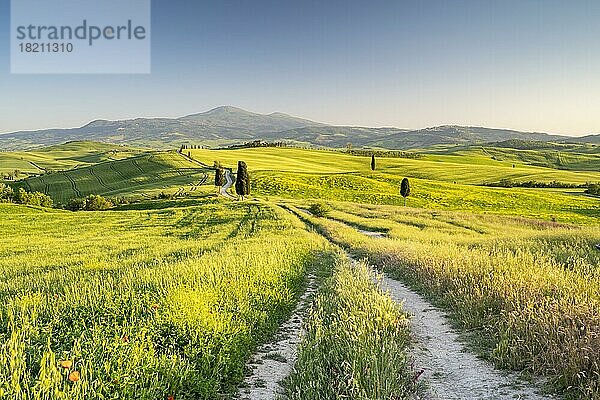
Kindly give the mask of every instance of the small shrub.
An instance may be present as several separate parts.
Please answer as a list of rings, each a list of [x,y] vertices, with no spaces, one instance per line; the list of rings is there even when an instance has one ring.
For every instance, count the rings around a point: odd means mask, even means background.
[[[590,184],[586,190],[585,192],[588,194],[596,195],[600,195],[600,183],[595,183],[597,184]]]
[[[14,194],[13,189],[9,186],[3,183],[0,183],[0,202],[11,202],[13,198]]]
[[[169,200],[174,198],[175,197],[174,195],[163,192],[162,192],[156,197],[160,200]]]
[[[39,206],[44,207],[51,208],[53,205],[53,200],[47,195],[43,193],[39,192],[27,192],[24,188],[20,188],[15,192],[13,193],[12,189],[8,187],[4,188],[0,188],[0,201],[13,202],[18,204]]]
[[[113,207],[113,203],[109,200],[103,197],[103,196],[91,194],[85,198],[76,198],[69,200],[67,205],[67,209],[74,211],[97,211],[106,210]]]
[[[320,203],[314,203],[310,205],[309,210],[314,216],[321,217],[327,217],[331,211],[331,207],[327,204],[318,202]]]
[[[84,209],[85,207],[85,199],[81,198],[74,198],[69,200],[66,207],[68,210],[75,211],[79,211]]]

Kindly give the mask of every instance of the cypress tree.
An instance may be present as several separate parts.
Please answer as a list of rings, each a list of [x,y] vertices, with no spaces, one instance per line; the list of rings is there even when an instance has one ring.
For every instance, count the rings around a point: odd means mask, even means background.
[[[243,161],[238,161],[237,175],[235,185],[236,192],[242,199],[250,194],[250,178],[248,172],[246,163]]]
[[[215,177],[214,184],[217,188],[217,191],[219,191],[221,186],[222,187],[225,183],[225,177],[224,172],[222,167],[217,167],[215,171]]]
[[[371,164],[371,170],[374,171],[375,171],[376,167],[375,155],[373,154],[372,153]]]
[[[401,195],[404,199],[404,206],[406,206],[406,200],[407,198],[410,194],[410,186],[408,178],[404,178],[401,183],[400,193]]]

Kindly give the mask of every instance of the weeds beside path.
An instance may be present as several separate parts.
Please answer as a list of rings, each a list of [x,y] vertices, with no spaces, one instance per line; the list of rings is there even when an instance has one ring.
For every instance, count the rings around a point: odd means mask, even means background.
[[[425,400],[491,399],[498,400],[509,400],[514,399],[531,400],[554,399],[554,397],[537,394],[533,384],[522,382],[515,373],[508,373],[495,370],[489,363],[478,358],[466,349],[459,339],[457,332],[450,326],[450,322],[444,313],[427,302],[424,298],[396,280],[383,275],[382,285],[396,302],[400,303],[411,316],[411,330],[414,341],[412,354],[415,360],[415,367],[426,387]]]
[[[411,315],[411,332],[414,344],[412,350],[414,361],[415,378],[424,384],[419,398],[430,400],[489,399],[499,400],[520,399],[529,399],[533,400],[552,399],[556,397],[542,395],[537,392],[535,383],[524,383],[516,373],[502,372],[493,368],[491,364],[478,358],[466,349],[455,330],[451,326],[449,320],[443,312],[435,308],[421,296],[398,281],[384,275],[380,277],[382,288],[387,290],[392,299]],[[331,220],[314,218],[306,210],[292,209],[299,217],[316,228],[324,236],[335,244],[342,244],[329,234],[326,224]],[[359,265],[358,261],[353,260],[353,265]],[[363,232],[367,237],[369,232]],[[353,229],[344,224],[349,229]]]
[[[306,291],[301,297],[295,309],[286,322],[281,325],[273,342],[261,345],[248,364],[252,372],[244,379],[244,387],[240,392],[239,400],[271,400],[284,393],[281,383],[291,372],[297,358],[297,349],[300,342],[301,331],[307,305],[311,300],[317,288],[317,277],[311,273],[308,277],[308,283]]]

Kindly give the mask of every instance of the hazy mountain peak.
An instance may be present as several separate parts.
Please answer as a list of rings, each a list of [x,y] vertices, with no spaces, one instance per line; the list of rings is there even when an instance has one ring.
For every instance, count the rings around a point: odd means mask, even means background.
[[[521,132],[505,129],[452,125],[445,125],[411,130],[392,128],[374,128],[339,126],[331,126],[277,112],[266,114],[255,113],[231,106],[221,106],[205,112],[178,118],[142,118],[114,121],[99,119],[79,128],[42,130],[26,132],[17,132],[0,135],[0,150],[18,150],[73,141],[90,141],[141,146],[176,147],[184,143],[206,143],[210,146],[244,142],[255,140],[284,141],[299,144],[332,147],[345,147],[349,142],[355,146],[378,147],[393,149],[420,149],[438,145],[461,145],[478,144],[516,139],[531,141],[577,142],[600,143],[600,136],[589,136],[582,138],[572,138],[555,135]]]
[[[109,122],[111,122],[110,121],[103,119],[97,119],[89,122],[88,124],[84,125],[84,127],[96,126],[105,124]]]
[[[218,117],[230,115],[242,115],[247,116],[254,115],[254,113],[248,111],[241,108],[236,107],[232,106],[219,106],[208,111],[190,114],[185,116],[179,119],[199,118],[208,117]]]
[[[204,114],[208,115],[209,114],[220,114],[233,113],[254,114],[250,112],[241,108],[232,106],[228,106],[224,105],[226,106],[220,106],[212,109],[204,113]]]

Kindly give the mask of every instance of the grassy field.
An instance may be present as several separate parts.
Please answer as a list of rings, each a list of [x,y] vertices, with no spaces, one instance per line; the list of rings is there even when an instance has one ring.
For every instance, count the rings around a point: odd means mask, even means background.
[[[208,163],[217,160],[228,166],[235,167],[237,160],[246,160],[253,175],[253,189],[255,195],[288,198],[310,198],[374,204],[402,205],[404,201],[399,194],[399,187],[403,176],[411,177],[412,187],[408,205],[432,209],[452,210],[511,215],[571,223],[596,224],[600,215],[600,202],[597,198],[585,196],[582,189],[560,189],[492,188],[472,185],[484,181],[498,181],[506,177],[528,180],[550,181],[555,180],[572,183],[600,180],[600,172],[576,172],[529,166],[512,167],[472,163],[472,159],[448,156],[453,162],[440,160],[391,158],[379,158],[376,172],[370,171],[370,158],[353,156],[337,152],[294,149],[258,148],[237,150],[192,150],[193,157]]]
[[[530,146],[533,148],[528,148],[527,143],[521,148],[482,146],[453,147],[427,151],[429,159],[444,161],[450,161],[450,156],[478,164],[501,165],[507,167],[514,165],[530,165],[563,170],[584,171],[600,171],[600,146],[589,144],[558,144],[546,143]]]
[[[497,161],[488,156],[484,156],[470,151],[465,153],[431,154],[424,154],[422,158],[415,159],[401,158],[378,158],[377,163],[377,171],[387,174],[416,177],[423,179],[470,184],[480,184],[484,182],[496,182],[504,178],[520,181],[527,181],[531,180],[543,182],[559,181],[569,183],[600,182],[600,169],[593,169],[600,156],[590,156],[594,163],[585,166],[594,170],[569,171],[531,165],[525,162],[517,163],[513,169],[511,161]],[[290,148],[249,148],[234,150],[209,150],[203,149],[191,150],[193,158],[212,164],[213,160],[218,160],[226,165],[235,167],[238,160],[245,160],[254,171],[269,171],[330,174],[339,173],[370,173],[370,157],[353,156],[340,152],[321,150],[309,150]],[[503,149],[505,154],[511,154],[507,150]]]
[[[294,373],[288,378],[287,395],[291,400],[311,400],[345,398],[382,400],[391,399],[407,399],[416,391],[408,354],[409,332],[408,317],[390,297],[373,284],[374,278],[372,270],[364,264],[352,265],[343,259],[338,265],[334,274],[324,284],[317,298],[305,325],[306,333],[300,346],[300,353]]]
[[[61,145],[51,146],[44,148],[35,150],[19,152],[0,152],[0,175],[18,170],[23,174],[20,178],[30,175],[36,175],[50,171],[62,171],[78,167],[87,166],[107,161],[118,160],[141,154],[144,151],[115,145],[92,142],[70,142]]]
[[[161,399],[171,395],[178,399],[214,398],[234,391],[243,376],[245,362],[257,342],[266,339],[293,307],[315,257],[332,251],[324,240],[304,229],[304,225],[279,209],[258,203],[230,203],[200,199],[185,207],[159,208],[169,204],[153,203],[159,209],[86,213],[41,210],[11,205],[0,205],[0,234],[4,238],[0,250],[0,297],[0,397],[14,399],[50,398],[87,399],[116,398]],[[71,382],[68,375],[74,371],[79,372],[79,381]],[[72,363],[68,368],[61,368],[60,361]]]
[[[500,366],[550,376],[555,384],[574,398],[600,399],[600,252],[594,246],[600,239],[600,227],[579,228],[524,219],[346,203],[333,203],[334,208],[329,219],[311,219],[333,240],[358,256],[365,257],[421,291],[437,304],[448,310],[461,328],[474,334],[485,355]],[[387,238],[373,238],[359,232],[355,227],[384,233]]]
[[[206,399],[229,398],[235,394],[245,374],[245,363],[258,344],[268,340],[294,307],[310,272],[326,280],[309,315],[308,333],[288,388],[294,399],[317,399],[322,393],[314,392],[317,384],[333,396],[366,396],[373,399],[388,399],[390,394],[408,394],[414,390],[406,352],[408,329],[405,313],[371,281],[371,273],[366,267],[352,268],[339,250],[284,209],[265,202],[236,202],[200,197],[181,200],[150,201],[122,206],[114,211],[77,213],[13,205],[0,205],[0,235],[6,238],[0,248],[0,398],[20,399]],[[357,369],[350,363],[364,355],[363,363],[381,365],[376,369]],[[314,379],[317,366],[321,368],[318,383]],[[337,349],[337,359],[331,359],[332,349]],[[357,380],[348,382],[344,376],[355,376]],[[328,340],[320,340],[324,331]]]
[[[535,151],[477,148],[432,151],[417,159],[378,158],[376,171],[370,171],[370,159],[338,152],[280,148],[225,150],[189,150],[193,159],[174,152],[116,151],[110,146],[74,143],[47,150],[44,168],[78,167],[18,181],[12,185],[50,194],[58,204],[89,194],[132,197],[142,201],[101,212],[76,212],[0,204],[0,299],[0,398],[21,399],[212,399],[233,397],[243,379],[247,360],[259,343],[267,341],[293,309],[311,271],[318,269],[321,286],[308,315],[296,365],[286,384],[289,398],[300,400],[327,398],[403,399],[415,391],[406,350],[409,343],[406,314],[373,281],[372,271],[364,264],[350,264],[341,251],[287,210],[307,207],[317,199],[333,205],[328,218],[302,217],[340,246],[397,276],[449,312],[459,328],[479,338],[475,346],[499,366],[548,376],[573,398],[600,399],[600,252],[593,246],[600,241],[600,201],[578,189],[489,188],[479,184],[506,179],[580,184],[600,180],[595,149],[559,150],[562,158],[552,161],[553,149]],[[235,202],[212,197],[213,160],[235,169],[238,160],[247,161],[252,178],[253,201]],[[0,165],[9,169],[19,162],[34,164],[15,153],[0,153]],[[406,208],[397,190],[403,177],[410,177],[412,191]],[[170,200],[148,200],[160,192],[187,194]],[[383,232],[385,238],[371,238],[355,228]]]
[[[209,183],[209,170],[175,152],[159,152],[126,158],[122,160],[103,162],[89,166],[40,176],[16,182],[12,186],[16,188],[22,187],[29,191],[39,191],[50,195],[56,203],[66,203],[69,199],[81,197],[91,194],[98,194],[111,197],[123,196],[137,198],[155,195],[161,192],[174,193],[180,190],[194,191],[201,190],[202,185]]]

